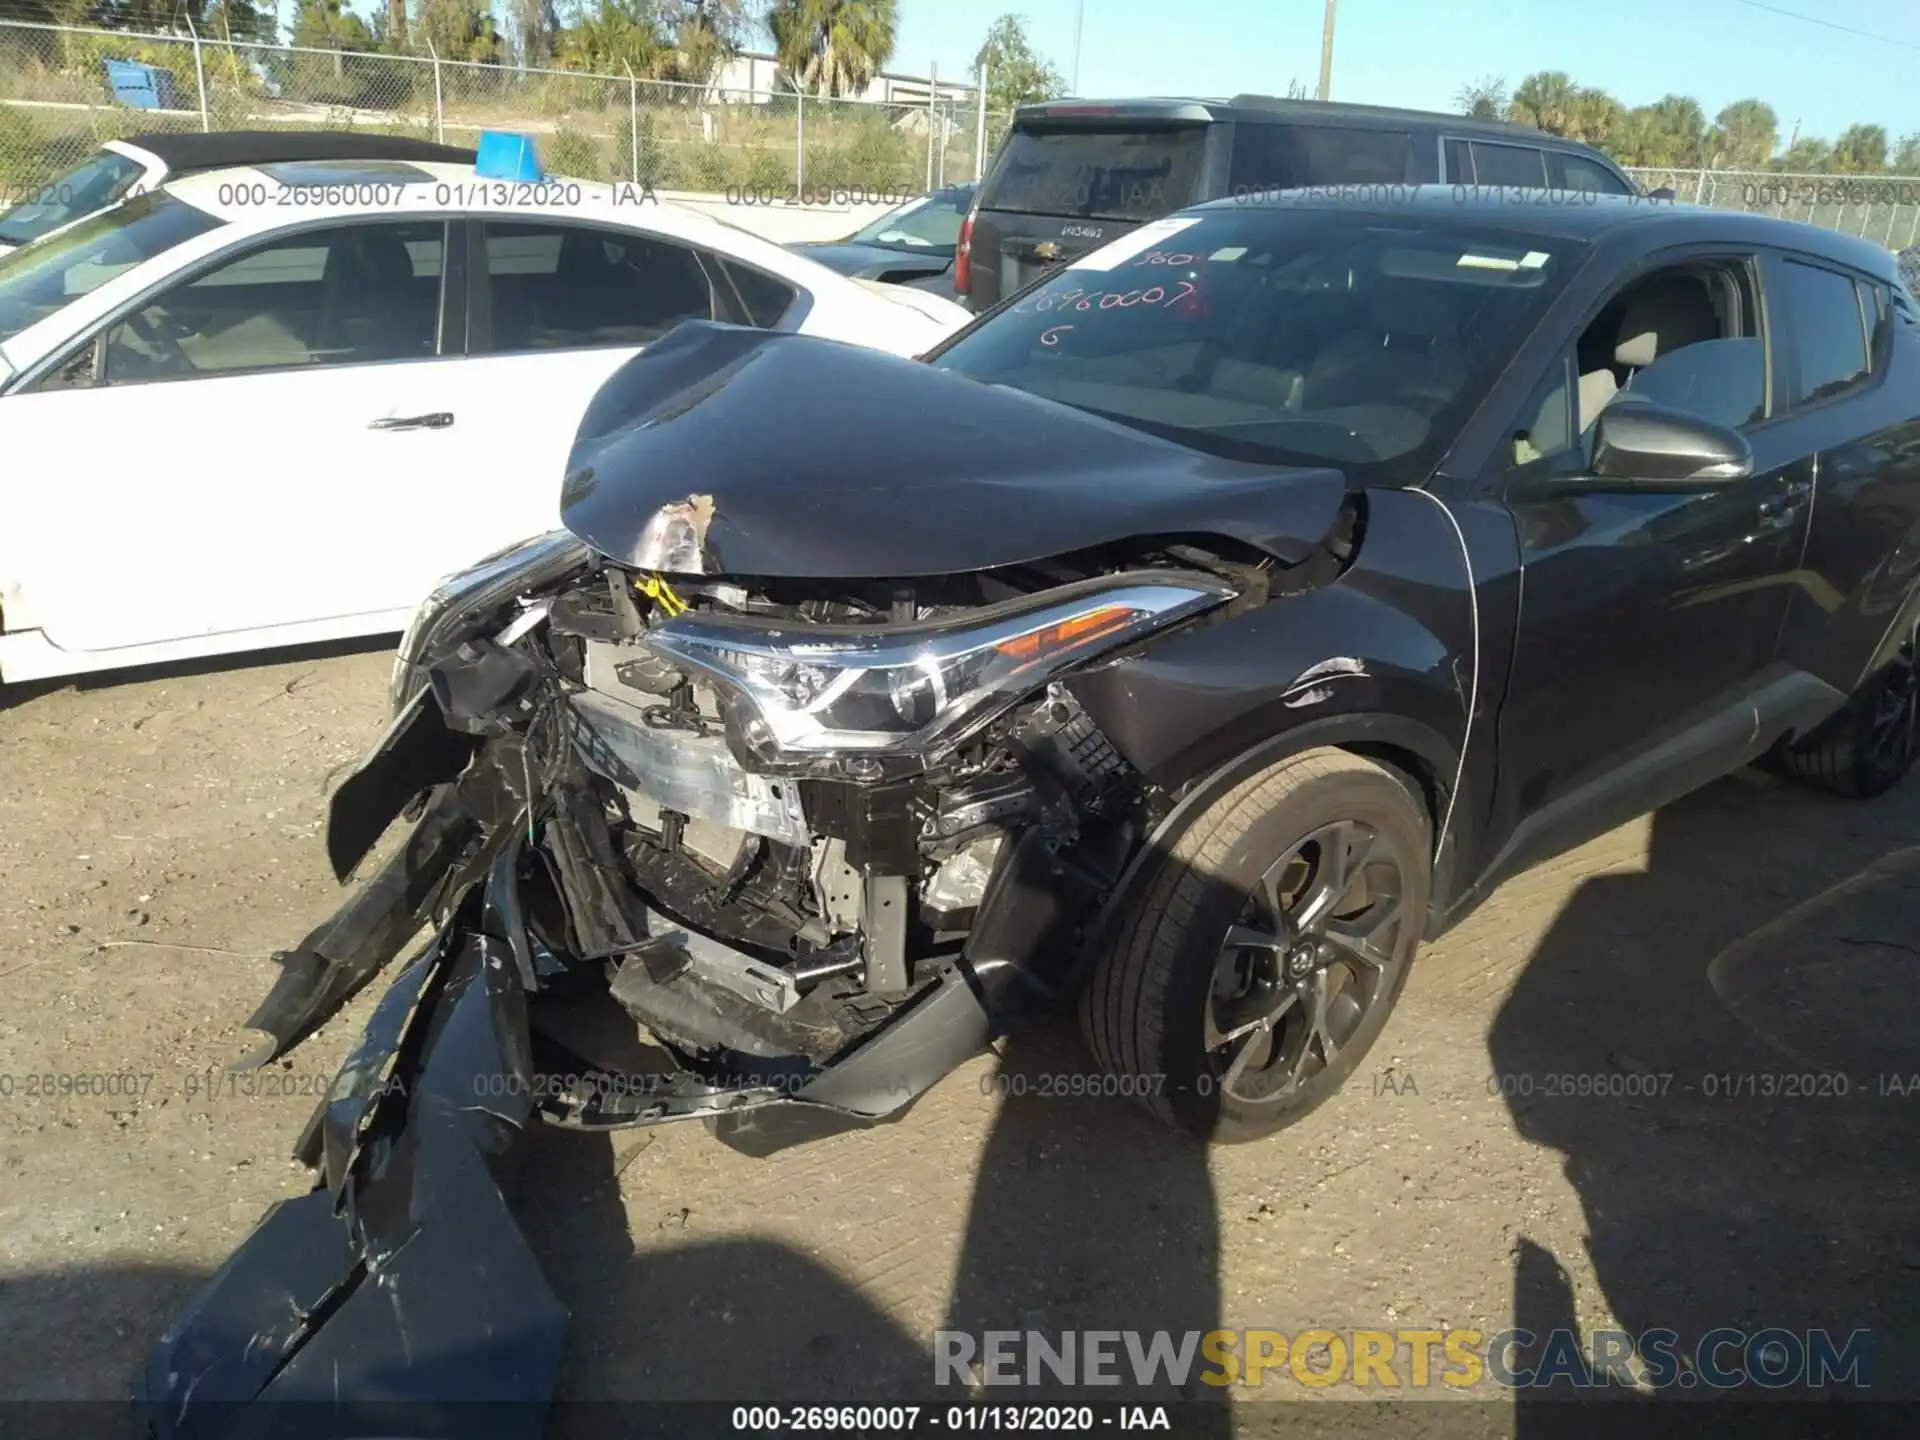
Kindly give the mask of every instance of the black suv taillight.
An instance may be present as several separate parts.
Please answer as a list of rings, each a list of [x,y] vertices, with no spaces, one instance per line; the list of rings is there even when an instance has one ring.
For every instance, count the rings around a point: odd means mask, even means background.
[[[970,247],[974,218],[970,212],[963,221],[958,238],[954,266],[954,282],[956,293],[964,297],[970,293]]]

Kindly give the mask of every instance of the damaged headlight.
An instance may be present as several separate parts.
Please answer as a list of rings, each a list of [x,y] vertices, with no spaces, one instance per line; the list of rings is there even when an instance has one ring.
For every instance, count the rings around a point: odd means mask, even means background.
[[[419,607],[403,636],[390,678],[390,698],[396,715],[426,683],[425,665],[433,656],[485,630],[498,611],[519,596],[563,578],[589,558],[589,548],[564,529],[520,541],[441,581]]]
[[[745,705],[739,716],[742,742],[763,757],[848,751],[923,751],[953,741],[1066,668],[1230,600],[1234,591],[1216,578],[1185,572],[1143,572],[1076,584],[950,619],[884,627],[829,625],[797,627],[693,614],[681,615],[650,632],[649,645],[714,677]]]

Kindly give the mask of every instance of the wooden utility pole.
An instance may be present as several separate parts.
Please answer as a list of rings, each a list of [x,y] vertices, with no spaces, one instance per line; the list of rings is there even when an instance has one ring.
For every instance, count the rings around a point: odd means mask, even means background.
[[[1329,101],[1337,0],[1325,0],[1322,49],[1317,98],[1323,102]]]

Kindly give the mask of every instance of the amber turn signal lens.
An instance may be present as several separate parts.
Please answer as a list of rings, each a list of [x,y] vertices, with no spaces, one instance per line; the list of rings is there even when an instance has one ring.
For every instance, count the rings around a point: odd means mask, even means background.
[[[1100,638],[1123,628],[1132,622],[1140,612],[1126,606],[1104,606],[995,644],[994,649],[1000,654],[1019,659],[1031,658],[1058,649]]]

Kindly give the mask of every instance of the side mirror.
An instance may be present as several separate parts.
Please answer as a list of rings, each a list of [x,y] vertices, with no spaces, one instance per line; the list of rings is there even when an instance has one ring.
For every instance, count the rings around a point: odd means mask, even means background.
[[[1618,398],[1600,413],[1595,425],[1593,472],[1600,477],[1633,482],[1636,488],[1698,489],[1745,478],[1753,472],[1753,456],[1748,442],[1738,431],[1687,413],[1647,403],[1622,403]]]

